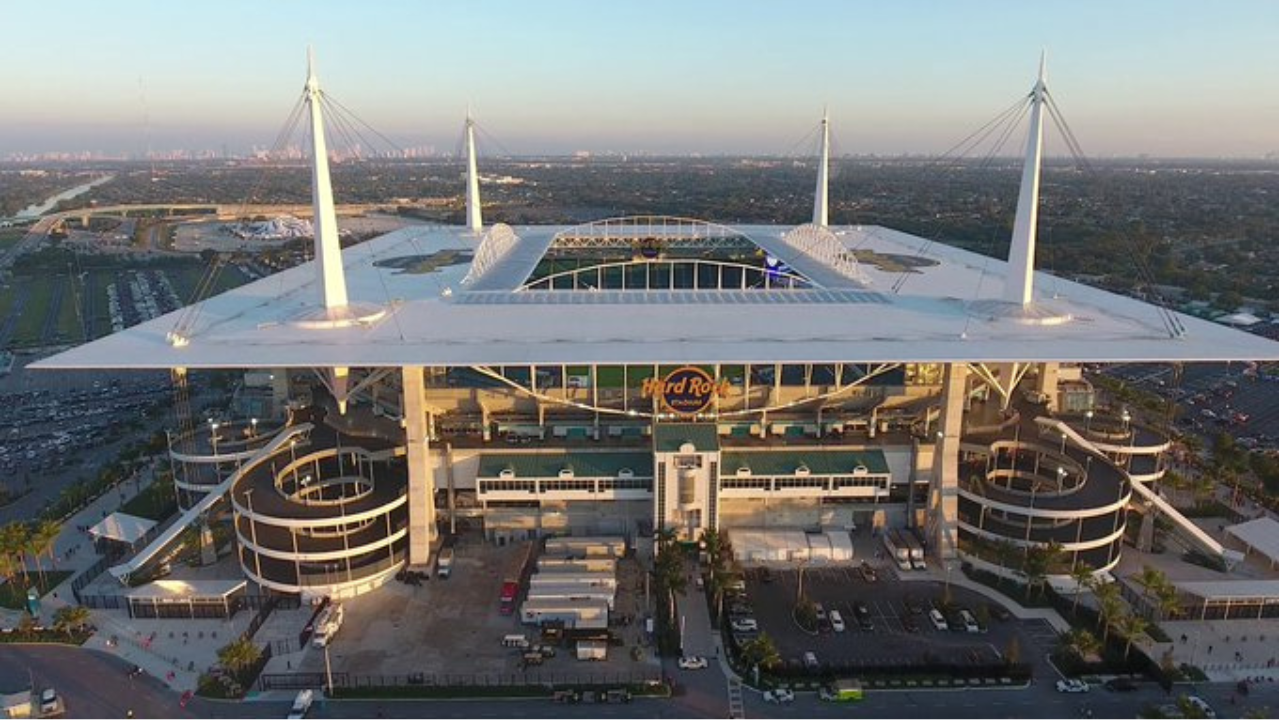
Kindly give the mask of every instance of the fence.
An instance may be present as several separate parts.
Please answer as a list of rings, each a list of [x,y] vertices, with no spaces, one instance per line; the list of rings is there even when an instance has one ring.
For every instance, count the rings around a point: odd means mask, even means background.
[[[488,674],[484,673],[416,673],[385,675],[377,674],[355,674],[347,672],[333,672],[331,676],[333,687],[340,690],[380,688],[434,688],[449,689],[472,688],[517,688],[538,687],[550,690],[556,687],[585,687],[590,686],[609,687],[660,684],[662,680],[661,672],[551,671],[528,671],[520,673]],[[259,675],[258,686],[260,690],[290,690],[325,687],[328,681],[324,673],[273,673]]]
[[[80,591],[95,580],[109,566],[109,560],[103,557],[73,578],[71,585],[73,594],[78,602],[85,604]]]

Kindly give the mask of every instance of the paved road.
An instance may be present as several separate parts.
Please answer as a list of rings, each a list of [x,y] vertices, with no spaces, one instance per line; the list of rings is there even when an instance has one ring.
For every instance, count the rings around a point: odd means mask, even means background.
[[[30,675],[38,688],[53,684],[67,701],[67,717],[122,717],[131,709],[136,717],[188,718],[281,717],[286,714],[289,701],[217,702],[194,698],[185,709],[179,706],[179,697],[154,678],[127,679],[128,664],[99,652],[56,646],[6,646],[0,656],[0,687],[22,687]],[[795,703],[783,706],[766,704],[757,692],[744,692],[746,717],[902,717],[925,718],[1080,717],[1087,706],[1096,718],[1135,717],[1145,705],[1170,703],[1173,698],[1153,683],[1145,683],[1134,693],[1109,693],[1098,688],[1085,695],[1058,694],[1051,685],[1041,683],[1024,690],[872,692],[857,706],[819,702],[813,693],[799,693]],[[702,713],[690,704],[691,695],[682,695],[670,700],[638,699],[628,704],[558,704],[545,700],[365,701],[317,702],[310,717],[321,718],[377,717],[398,718],[421,717],[475,717],[582,718],[606,716],[623,718],[724,717]],[[1276,685],[1256,686],[1249,696],[1230,705],[1232,684],[1201,684],[1195,688],[1176,688],[1176,693],[1195,692],[1209,701],[1222,717],[1238,717],[1251,710],[1264,717],[1275,717],[1277,702]]]

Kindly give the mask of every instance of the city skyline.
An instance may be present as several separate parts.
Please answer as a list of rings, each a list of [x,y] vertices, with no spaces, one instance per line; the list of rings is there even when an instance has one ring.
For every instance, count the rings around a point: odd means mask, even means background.
[[[921,0],[896,5],[811,2],[785,8],[766,3],[630,4],[600,8],[582,2],[378,5],[353,20],[350,7],[334,3],[220,4],[217,12],[150,2],[10,6],[10,67],[21,68],[0,80],[10,108],[0,120],[0,157],[56,152],[142,157],[179,150],[245,155],[277,137],[304,80],[306,46],[315,47],[319,77],[326,92],[401,147],[433,147],[448,155],[456,144],[468,105],[491,136],[489,154],[617,153],[795,155],[827,106],[839,155],[939,155],[1030,90],[1041,49],[1048,50],[1048,85],[1089,156],[1274,157],[1280,116],[1280,14],[1275,3],[1246,0],[1217,4],[1203,2],[1039,3],[1030,8],[1000,1],[949,3]],[[1066,155],[1065,142],[1050,132],[1047,153]],[[1016,155],[1016,136],[1003,150]]]

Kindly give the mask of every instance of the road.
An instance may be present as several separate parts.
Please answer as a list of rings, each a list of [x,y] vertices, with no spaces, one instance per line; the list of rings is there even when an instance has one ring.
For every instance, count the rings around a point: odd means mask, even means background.
[[[1025,689],[933,691],[869,692],[865,700],[855,705],[819,702],[814,693],[798,693],[795,703],[781,706],[764,703],[759,694],[749,690],[745,694],[746,717],[814,718],[859,716],[868,717],[962,718],[1081,717],[1086,706],[1096,718],[1136,716],[1146,706],[1170,703],[1177,694],[1195,693],[1209,701],[1221,717],[1237,717],[1254,710],[1261,717],[1274,717],[1277,705],[1276,684],[1257,687],[1248,696],[1231,705],[1232,684],[1219,683],[1177,688],[1172,696],[1153,683],[1144,683],[1133,693],[1110,693],[1096,687],[1088,694],[1060,694],[1049,684],[1041,683]],[[59,646],[6,646],[0,657],[0,687],[22,687],[32,677],[37,688],[53,685],[66,700],[68,717],[123,717],[131,709],[137,718],[157,717],[182,718],[284,717],[289,700],[222,702],[194,698],[185,709],[179,706],[179,697],[156,678],[127,679],[129,666],[117,658],[97,652]],[[618,717],[623,718],[724,717],[700,711],[690,693],[670,699],[638,699],[628,704],[558,704],[545,700],[403,700],[317,701],[309,717],[322,718],[383,717],[495,718],[500,717],[558,718]],[[709,670],[707,681],[723,680],[714,667]]]

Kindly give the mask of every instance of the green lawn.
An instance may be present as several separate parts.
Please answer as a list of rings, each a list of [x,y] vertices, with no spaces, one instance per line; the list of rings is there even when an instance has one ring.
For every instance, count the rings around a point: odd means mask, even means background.
[[[26,609],[28,584],[24,583],[23,576],[19,573],[13,581],[0,584],[0,607],[18,610]],[[30,586],[36,587],[41,598],[73,574],[71,571],[60,571],[46,570],[43,582],[33,567],[29,572]],[[41,561],[48,564],[47,558]]]
[[[7,228],[0,231],[0,251],[6,250],[19,242],[26,233],[25,229]]]
[[[127,514],[152,520],[158,522],[172,514],[176,508],[176,499],[174,495],[174,486],[172,480],[154,482],[137,495],[122,506],[121,511]]]
[[[46,314],[49,310],[53,290],[52,285],[46,278],[24,278],[15,282],[16,291],[25,294],[27,298],[26,303],[17,321],[11,344],[15,346],[32,345],[40,342]]]
[[[85,339],[83,335],[83,326],[80,319],[80,296],[83,291],[78,280],[68,276],[60,276],[52,280],[65,284],[63,297],[56,323],[56,332],[62,340],[70,342],[81,342]]]

